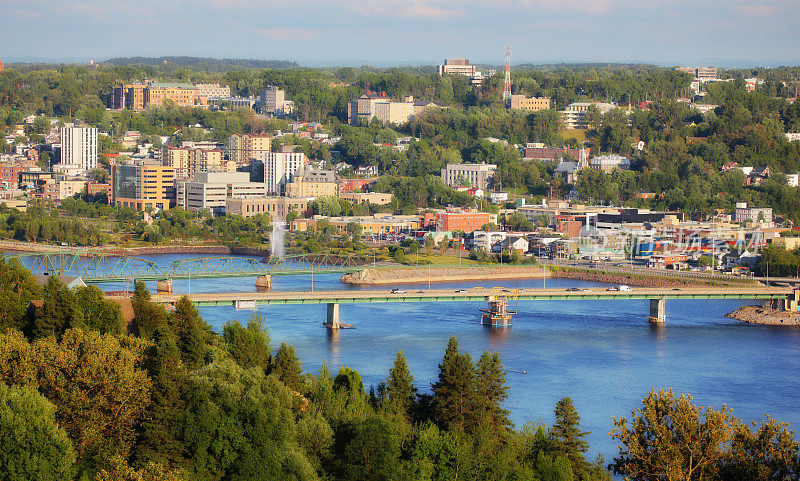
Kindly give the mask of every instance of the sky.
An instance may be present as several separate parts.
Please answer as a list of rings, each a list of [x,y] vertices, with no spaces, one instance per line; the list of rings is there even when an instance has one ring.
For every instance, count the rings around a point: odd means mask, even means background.
[[[512,63],[603,62],[641,62],[665,65],[767,66],[800,64],[800,0],[444,0],[77,0],[0,0],[0,60],[49,60],[89,62],[127,56],[187,56],[292,60],[307,66],[359,65],[416,65],[441,63],[443,58],[468,57],[474,63],[503,65],[506,44],[512,45]]]

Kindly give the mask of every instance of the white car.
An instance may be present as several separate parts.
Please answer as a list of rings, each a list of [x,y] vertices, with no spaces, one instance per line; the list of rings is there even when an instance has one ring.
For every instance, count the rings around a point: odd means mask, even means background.
[[[403,289],[397,288],[393,289],[391,291],[392,294],[404,294],[407,292]]]

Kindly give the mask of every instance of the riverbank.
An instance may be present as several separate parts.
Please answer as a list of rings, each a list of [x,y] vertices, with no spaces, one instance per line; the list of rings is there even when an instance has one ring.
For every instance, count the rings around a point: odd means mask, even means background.
[[[757,306],[744,306],[724,316],[746,323],[778,326],[800,326],[800,312],[792,312]]]
[[[368,268],[357,272],[346,274],[340,279],[342,283],[354,285],[372,285],[437,282],[478,281],[494,279],[540,279],[544,277],[551,277],[551,272],[547,269],[531,266],[517,267],[480,266],[476,267],[435,267],[427,268],[405,267],[374,269]]]
[[[603,271],[592,271],[584,269],[577,269],[561,267],[552,268],[552,277],[556,278],[582,280],[614,284],[622,284],[640,287],[677,287],[690,285],[703,286],[742,285],[741,281],[728,283],[716,280],[708,280],[685,278],[679,278],[655,275],[650,276],[635,274],[614,273]]]

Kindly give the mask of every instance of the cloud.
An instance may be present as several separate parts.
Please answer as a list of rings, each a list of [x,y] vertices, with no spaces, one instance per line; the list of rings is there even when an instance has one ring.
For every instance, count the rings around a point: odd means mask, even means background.
[[[751,4],[747,5],[742,5],[735,10],[740,14],[746,16],[769,17],[774,15],[777,11],[776,7],[771,5],[757,4]]]
[[[314,29],[302,28],[294,28],[275,27],[267,29],[257,29],[257,32],[261,35],[277,41],[304,41],[316,39],[319,35],[319,31]]]
[[[23,19],[38,19],[43,16],[38,12],[27,10],[14,9],[6,12],[8,16]]]

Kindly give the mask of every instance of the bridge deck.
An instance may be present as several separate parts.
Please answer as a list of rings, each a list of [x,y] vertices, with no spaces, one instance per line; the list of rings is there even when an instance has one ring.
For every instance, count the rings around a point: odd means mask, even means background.
[[[204,306],[230,305],[237,302],[248,302],[258,304],[316,304],[339,303],[436,302],[471,301],[485,301],[488,296],[502,297],[511,300],[588,300],[653,299],[657,298],[674,299],[767,299],[785,298],[794,291],[790,288],[749,287],[743,288],[637,289],[629,291],[607,291],[600,288],[588,291],[567,291],[563,289],[470,289],[459,292],[449,289],[418,290],[410,289],[404,294],[393,294],[386,290],[288,291],[221,293],[201,293],[188,295],[194,304]],[[183,294],[158,294],[151,297],[153,302],[173,305]]]

